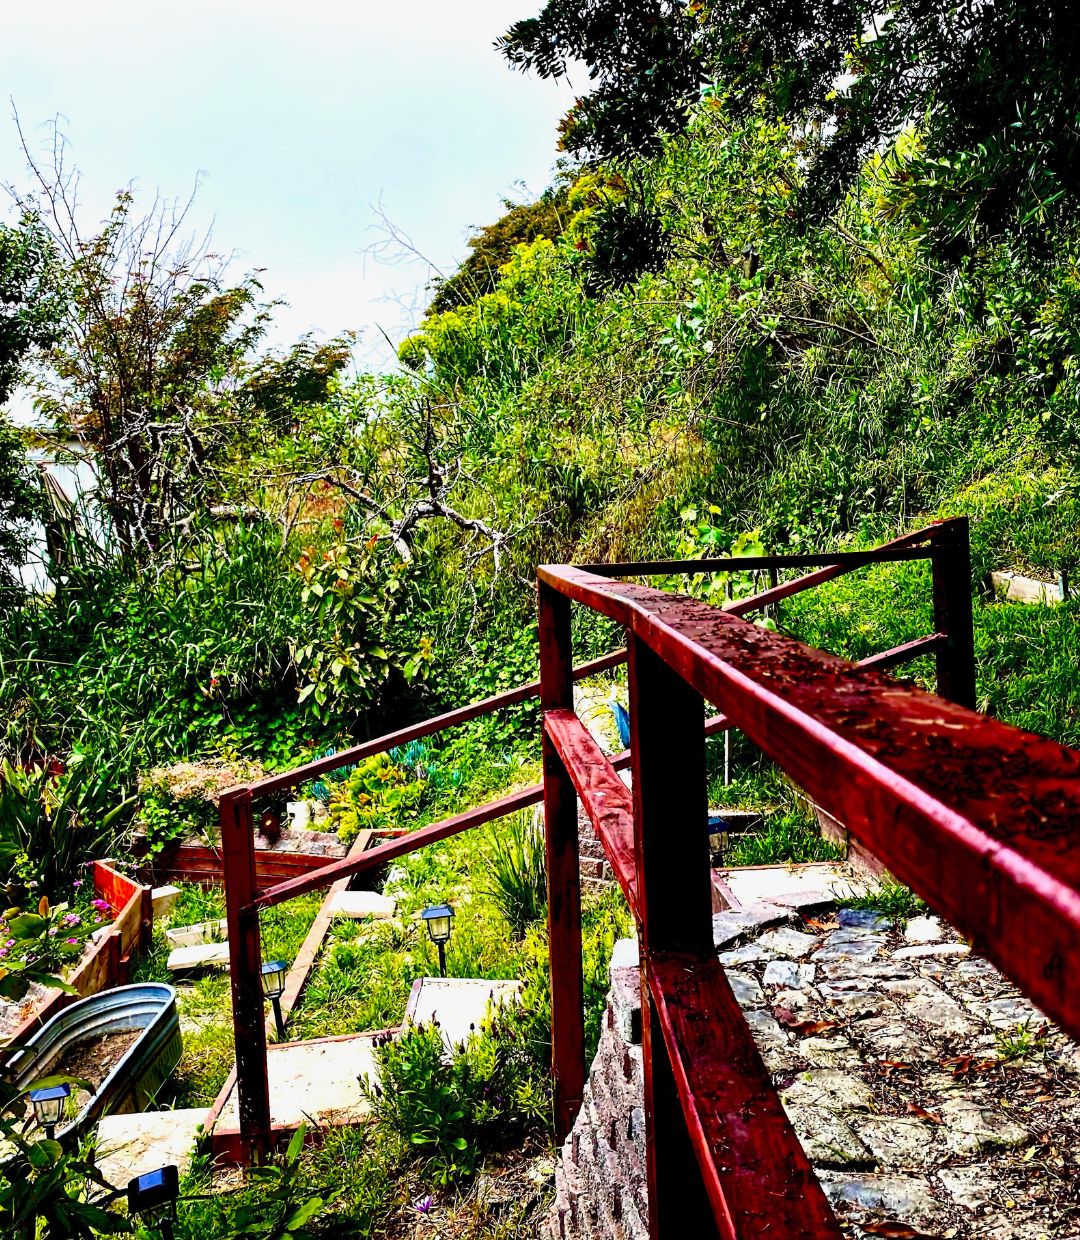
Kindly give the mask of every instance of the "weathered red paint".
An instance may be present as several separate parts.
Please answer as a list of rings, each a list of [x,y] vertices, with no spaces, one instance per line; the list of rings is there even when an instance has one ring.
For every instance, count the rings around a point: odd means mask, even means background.
[[[581,925],[581,887],[576,795],[567,767],[545,728],[542,739],[551,1003],[552,1069],[556,1138],[561,1141],[569,1133],[583,1098],[586,1073]],[[569,599],[541,585],[538,594],[539,634],[541,674],[541,707],[545,711],[573,709],[573,666]]]
[[[722,705],[733,723],[785,770],[826,810],[992,958],[1030,997],[1074,1035],[1080,1033],[1076,980],[1080,959],[1080,754],[1003,724],[685,598],[633,584],[614,582],[570,569],[540,569],[540,579],[621,622],[710,701]]]
[[[638,917],[638,889],[634,842],[632,794],[617,774],[615,760],[608,760],[595,740],[572,709],[555,709],[544,713],[544,728],[573,783],[578,796],[601,842],[632,913]],[[629,765],[629,751],[624,751],[626,762],[622,765]]]
[[[543,799],[543,784],[532,786],[378,845],[357,856],[350,856],[327,864],[316,870],[274,886],[254,896],[253,907],[263,910],[290,899],[322,888],[341,879],[373,871],[417,849],[540,803]]]
[[[248,789],[254,798],[264,797],[299,785],[312,779],[396,747],[470,721],[481,716],[538,697],[541,691],[541,681],[535,681],[518,688],[506,691],[470,705],[426,720],[286,772],[266,777],[251,784]],[[573,668],[572,675],[574,680],[608,670],[625,662],[626,652],[621,649]]]
[[[696,1161],[711,1205],[716,1234],[728,1240],[774,1239],[836,1240],[842,1232],[782,1107],[718,959],[660,951],[643,957],[647,983]],[[699,1234],[674,1227],[667,1235]]]

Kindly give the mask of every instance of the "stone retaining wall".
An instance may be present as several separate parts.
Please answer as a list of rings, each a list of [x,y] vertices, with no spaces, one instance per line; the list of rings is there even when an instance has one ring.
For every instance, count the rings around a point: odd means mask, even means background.
[[[546,1240],[648,1240],[648,1225],[645,1165],[641,1020],[637,943],[631,940],[617,942],[611,964],[611,988],[598,1049],[593,1062],[581,1111],[562,1149],[556,1172],[556,1198],[541,1233]]]

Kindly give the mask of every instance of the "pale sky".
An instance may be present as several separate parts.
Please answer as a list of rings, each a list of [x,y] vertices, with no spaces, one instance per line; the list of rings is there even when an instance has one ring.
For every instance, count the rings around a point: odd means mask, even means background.
[[[142,198],[186,196],[198,174],[202,181],[192,218],[197,227],[213,221],[215,250],[238,252],[236,272],[261,267],[268,294],[288,299],[272,343],[283,344],[310,329],[329,335],[346,327],[363,331],[360,362],[387,359],[376,323],[396,342],[407,332],[411,317],[387,297],[415,303],[429,271],[415,260],[387,267],[362,253],[379,235],[373,209],[378,203],[424,254],[447,271],[463,256],[468,228],[497,219],[502,197],[542,191],[553,173],[557,120],[572,102],[572,88],[512,72],[491,44],[515,19],[537,14],[543,0],[411,0],[407,3],[329,0],[187,0],[179,6],[154,0],[41,0],[35,5],[6,5],[0,29],[0,81],[32,143],[48,143],[47,121],[59,114],[83,182],[83,199],[91,222],[103,217],[114,191],[134,180]],[[9,107],[0,107],[0,182],[29,185]]]

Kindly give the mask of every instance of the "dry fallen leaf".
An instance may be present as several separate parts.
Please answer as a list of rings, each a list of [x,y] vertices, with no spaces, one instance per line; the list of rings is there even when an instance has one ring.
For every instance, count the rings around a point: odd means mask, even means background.
[[[807,916],[803,918],[805,925],[816,931],[823,932],[834,930],[839,928],[839,922],[835,918],[821,919]]]
[[[913,1071],[912,1066],[902,1061],[886,1060],[880,1060],[879,1065],[884,1075],[889,1075],[900,1072],[909,1072]]]
[[[778,1005],[773,1012],[775,1019],[799,1037],[812,1036],[838,1028],[839,1022],[828,1020],[803,1020],[790,1009]]]
[[[916,1104],[908,1103],[906,1106],[906,1111],[918,1117],[940,1125],[943,1121],[940,1116]]]

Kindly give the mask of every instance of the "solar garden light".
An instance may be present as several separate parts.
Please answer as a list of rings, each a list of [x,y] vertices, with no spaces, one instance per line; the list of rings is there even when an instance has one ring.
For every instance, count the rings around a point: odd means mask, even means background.
[[[32,1090],[29,1095],[37,1122],[44,1130],[46,1139],[54,1140],[55,1129],[62,1119],[66,1100],[71,1094],[70,1084],[64,1083],[59,1085]]]
[[[426,907],[422,912],[421,916],[425,923],[432,942],[436,944],[438,949],[440,973],[442,977],[446,977],[445,946],[451,936],[451,922],[454,915],[452,907],[447,904]]]
[[[283,1041],[287,1039],[281,1009],[281,997],[285,988],[288,963],[282,960],[263,962],[261,973],[263,993],[272,1003],[278,1040]]]
[[[129,1213],[140,1215],[146,1223],[157,1226],[164,1240],[173,1240],[173,1225],[179,1189],[179,1175],[177,1165],[168,1165],[153,1171],[133,1178],[128,1182],[127,1195]]]

